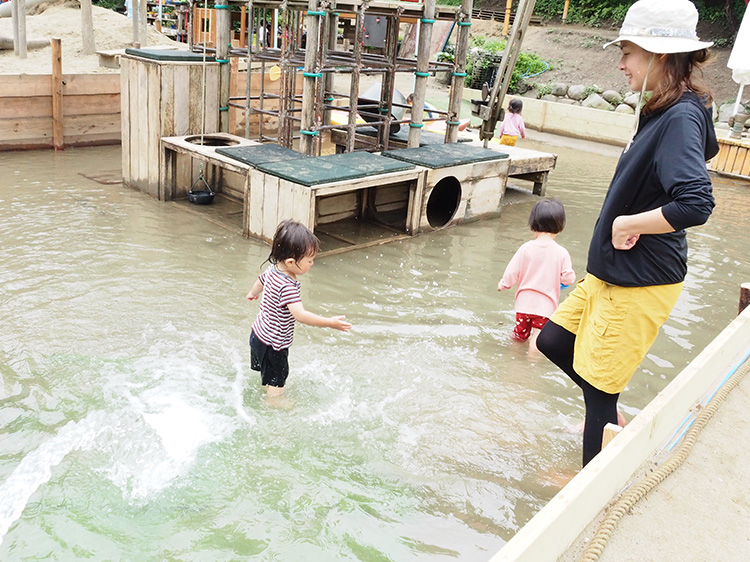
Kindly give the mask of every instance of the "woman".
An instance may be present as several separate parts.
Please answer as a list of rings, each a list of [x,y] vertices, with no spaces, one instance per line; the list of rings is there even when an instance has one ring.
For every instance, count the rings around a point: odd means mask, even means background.
[[[601,449],[603,429],[607,423],[618,423],[617,401],[678,300],[687,269],[687,249],[685,228],[705,223],[715,205],[705,162],[718,152],[710,108],[713,99],[701,80],[701,66],[707,59],[710,42],[700,42],[695,32],[699,14],[689,0],[639,0],[628,10],[617,40],[623,55],[619,65],[633,91],[653,92],[647,102],[636,111],[634,134],[620,158],[593,233],[588,256],[587,276],[560,306],[540,334],[536,345],[582,389],[586,411],[583,440],[583,463],[584,467]]]

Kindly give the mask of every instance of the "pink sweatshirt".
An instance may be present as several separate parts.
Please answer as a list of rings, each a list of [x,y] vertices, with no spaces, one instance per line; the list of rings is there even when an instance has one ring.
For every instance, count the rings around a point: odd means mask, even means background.
[[[515,114],[507,111],[502,122],[498,137],[505,135],[520,136],[524,139],[526,135],[524,121],[520,114]]]
[[[568,285],[575,281],[575,275],[568,251],[553,240],[546,238],[539,238],[523,244],[517,251],[506,268],[499,285],[499,290],[508,289],[518,284],[515,296],[515,312],[533,314],[549,318],[558,306],[561,284]]]

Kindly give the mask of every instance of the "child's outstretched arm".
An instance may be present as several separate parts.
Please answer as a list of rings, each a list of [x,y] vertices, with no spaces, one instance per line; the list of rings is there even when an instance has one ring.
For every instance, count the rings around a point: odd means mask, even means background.
[[[247,296],[247,300],[254,300],[258,299],[263,289],[263,285],[261,281],[257,280],[250,291]]]
[[[312,326],[333,328],[338,330],[348,332],[353,325],[345,320],[345,316],[324,317],[314,313],[305,310],[301,301],[287,305],[289,310],[295,319],[300,322]]]

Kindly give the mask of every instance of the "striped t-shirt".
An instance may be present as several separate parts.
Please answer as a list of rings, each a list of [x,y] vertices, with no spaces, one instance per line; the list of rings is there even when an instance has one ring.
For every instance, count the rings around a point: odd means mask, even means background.
[[[295,319],[289,310],[288,305],[297,302],[301,302],[300,283],[287,275],[278,271],[275,265],[271,265],[258,277],[264,286],[258,315],[252,327],[253,332],[262,342],[278,351],[290,347],[293,341]]]

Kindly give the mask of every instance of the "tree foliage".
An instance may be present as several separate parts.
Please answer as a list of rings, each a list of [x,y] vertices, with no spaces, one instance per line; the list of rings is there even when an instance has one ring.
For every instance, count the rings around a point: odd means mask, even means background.
[[[568,15],[567,21],[595,27],[604,26],[618,27],[622,22],[629,7],[633,4],[634,0],[627,1],[617,0],[570,0]],[[726,22],[728,28],[732,35],[736,34],[746,7],[746,0],[692,0],[699,12],[701,20],[716,23]],[[565,0],[536,0],[534,13],[548,19],[558,19],[562,16]],[[505,11],[505,0],[476,0],[475,5],[500,11]],[[460,3],[460,0],[438,0],[439,3]],[[513,11],[517,7],[519,0],[513,0]]]

